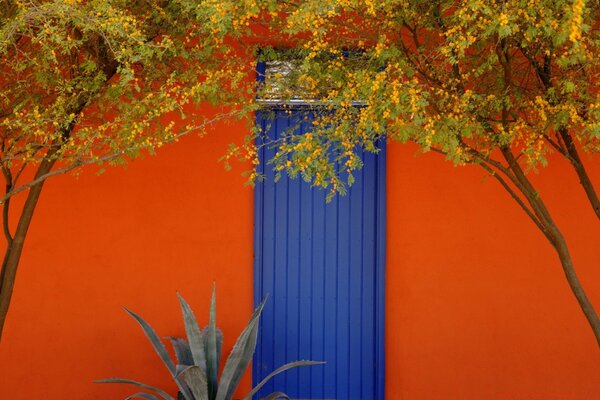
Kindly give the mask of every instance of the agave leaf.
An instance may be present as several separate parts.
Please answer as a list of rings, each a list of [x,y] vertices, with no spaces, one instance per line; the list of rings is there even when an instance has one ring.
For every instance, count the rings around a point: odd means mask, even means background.
[[[161,400],[160,398],[152,394],[151,394],[144,392],[139,392],[125,398],[125,400],[130,400],[136,398],[141,398],[147,400]]]
[[[217,327],[216,333],[217,345],[217,361],[218,359],[217,367],[220,363],[222,353],[223,335],[222,331]]]
[[[181,363],[184,364],[194,364],[206,370],[206,363],[203,339],[195,316],[191,308],[181,295],[177,294],[179,299],[184,320],[184,324],[188,340],[194,363]]]
[[[120,378],[108,378],[106,379],[96,380],[95,383],[108,383],[129,384],[134,385],[142,388],[148,390],[152,391],[160,395],[163,399],[168,400],[175,400],[169,394],[161,389],[133,380]]]
[[[309,361],[302,360],[293,362],[284,365],[275,370],[266,377],[254,388],[252,390],[243,400],[248,400],[252,398],[267,382],[275,376],[287,370],[299,367],[317,365],[325,364],[325,362]]]
[[[220,362],[222,350],[223,336],[222,332],[217,326],[216,330],[217,348],[217,360],[220,360],[219,361],[218,365]],[[204,341],[204,347],[205,353],[203,354],[208,354],[208,336],[209,326],[205,326],[201,332],[202,337]]]
[[[171,374],[171,375],[175,375],[175,365],[171,359],[165,347],[156,333],[152,327],[142,318],[129,309],[125,308],[125,310],[129,315],[135,319],[142,328],[145,334],[150,341],[155,350]]]
[[[281,392],[274,392],[272,393],[266,397],[265,397],[260,400],[270,400],[285,399],[289,400],[290,399],[285,393]]]
[[[195,365],[189,366],[178,366],[178,370],[181,367],[185,367],[178,372],[182,375],[194,396],[195,400],[209,400],[208,394],[208,390],[207,379],[205,371],[199,367]]]
[[[193,366],[193,364],[189,365],[178,364],[176,367],[176,376],[177,378],[181,377],[184,371],[188,368],[192,366]]]
[[[186,340],[181,338],[175,337],[168,337],[172,345],[175,352],[178,364],[186,365],[190,365],[194,364],[194,362],[190,347],[190,346]]]
[[[206,372],[208,383],[209,398],[214,399],[218,390],[218,383],[217,379],[219,363],[217,345],[216,320],[216,289],[214,283],[211,300],[209,320],[207,340],[206,359],[207,363],[206,368]]]
[[[252,358],[255,349],[258,330],[258,322],[268,296],[266,296],[254,312],[248,324],[238,338],[228,358],[222,373],[220,385],[217,393],[216,400],[230,400],[239,384],[243,374]]]
[[[176,368],[165,347],[152,327],[142,318],[133,312],[126,308],[125,309],[126,312],[135,319],[142,328],[157,353],[169,371],[171,375],[177,384],[179,389],[188,400],[193,400],[193,398],[187,387],[176,377]]]

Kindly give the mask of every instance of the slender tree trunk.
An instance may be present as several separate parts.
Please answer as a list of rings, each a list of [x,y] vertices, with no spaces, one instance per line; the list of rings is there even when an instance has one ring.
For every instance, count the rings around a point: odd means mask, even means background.
[[[77,121],[76,117],[72,118],[67,126],[63,129],[60,140],[56,140],[51,146],[39,166],[33,180],[41,178],[39,182],[30,186],[12,241],[8,241],[0,275],[0,343],[2,339],[3,329],[9,308],[17,272],[26,236],[45,181],[57,160],[57,155],[61,150],[63,144],[69,139]],[[101,43],[96,51],[102,69],[106,76],[106,82],[110,81],[117,71],[117,65],[107,46]],[[72,109],[65,112],[65,116],[71,114],[78,116],[98,92],[82,92],[75,98]]]
[[[562,268],[568,282],[569,286],[594,333],[599,349],[600,347],[600,320],[592,304],[587,296],[575,271],[573,264],[566,241],[558,231],[558,235],[553,235],[556,241],[554,247],[560,260]]]
[[[1,342],[4,324],[7,316],[12,295],[17,271],[27,233],[45,181],[41,182],[31,187],[24,204],[12,242],[7,245],[6,251],[3,259],[0,286],[0,340]],[[52,168],[56,161],[50,153],[40,164],[36,173],[36,178],[49,172]]]
[[[508,168],[512,171],[512,175],[508,176],[530,204],[533,213],[534,219],[551,244],[555,249],[560,260],[562,268],[570,288],[586,318],[593,332],[600,349],[600,320],[592,304],[587,296],[575,271],[567,243],[562,233],[552,218],[545,204],[537,191],[520,166],[517,159],[509,149],[502,149],[502,153],[508,164]]]

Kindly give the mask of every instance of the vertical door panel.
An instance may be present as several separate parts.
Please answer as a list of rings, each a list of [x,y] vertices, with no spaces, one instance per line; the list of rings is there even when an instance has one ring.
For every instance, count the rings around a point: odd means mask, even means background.
[[[338,196],[327,204],[324,190],[313,188],[300,179],[291,180],[284,176],[275,184],[272,168],[263,162],[274,156],[276,150],[265,147],[260,150],[266,181],[256,185],[255,207],[255,301],[259,302],[266,293],[270,296],[261,321],[258,346],[253,365],[253,382],[257,383],[273,370],[288,362],[303,359],[327,361],[326,365],[292,370],[278,376],[265,386],[256,398],[263,397],[274,391],[282,391],[298,399],[381,400],[383,392],[383,294],[384,248],[383,244],[385,163],[383,151],[376,155],[368,153],[362,154],[364,168],[356,174],[356,181],[346,196]],[[276,139],[291,126],[300,125],[300,133],[306,133],[311,123],[303,119],[304,113],[275,110],[258,117],[271,140]]]

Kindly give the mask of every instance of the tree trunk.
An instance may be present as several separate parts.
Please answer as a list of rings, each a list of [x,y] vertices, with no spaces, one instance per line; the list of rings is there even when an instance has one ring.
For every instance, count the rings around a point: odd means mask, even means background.
[[[575,271],[569,251],[566,242],[559,231],[553,235],[556,241],[554,246],[559,257],[562,267],[571,290],[584,314],[595,336],[599,349],[600,347],[600,320],[592,304],[588,298]]]
[[[560,260],[562,268],[568,282],[569,286],[594,333],[599,349],[600,347],[600,320],[593,306],[587,296],[575,271],[567,243],[562,233],[552,218],[547,208],[539,194],[520,166],[516,158],[509,149],[506,148],[501,150],[510,170],[515,175],[507,175],[530,204],[532,212],[528,214],[538,225],[550,243],[555,249]],[[526,211],[528,210],[521,202],[521,207]]]
[[[31,221],[45,181],[41,182],[31,187],[23,207],[14,236],[12,242],[7,245],[3,262],[0,285],[0,340],[1,342],[4,324],[7,316],[12,295],[17,271],[27,233]],[[56,161],[50,154],[40,164],[36,173],[36,178],[49,172],[52,168]]]

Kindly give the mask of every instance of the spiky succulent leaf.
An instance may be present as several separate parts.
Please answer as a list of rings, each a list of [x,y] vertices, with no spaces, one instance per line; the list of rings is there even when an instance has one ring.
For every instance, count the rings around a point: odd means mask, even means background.
[[[285,399],[289,400],[290,399],[285,393],[281,392],[274,392],[269,395],[261,399],[262,400],[270,400]]]
[[[222,332],[218,327],[216,331],[217,347],[217,355],[218,365],[220,364],[221,360],[222,351],[223,339],[223,334]]]
[[[143,392],[139,392],[125,398],[125,400],[129,400],[137,398],[139,398],[147,400],[161,400],[159,397],[149,393]]]
[[[198,324],[194,314],[191,308],[182,296],[177,292],[182,311],[186,333],[193,358],[194,364],[205,370],[206,370],[206,356],[204,346],[204,341]],[[193,363],[183,363],[190,366]]]
[[[206,368],[206,373],[208,381],[208,388],[210,399],[214,399],[218,390],[218,382],[217,380],[219,363],[217,345],[216,320],[216,289],[214,284],[211,299],[208,330],[207,340],[206,359],[207,363]]]
[[[220,363],[222,351],[223,335],[221,330],[217,327],[216,330],[217,350],[217,354],[218,366]],[[204,345],[205,353],[206,355],[208,352],[208,348],[209,344],[208,342],[208,338],[209,326],[205,326],[201,332],[202,337],[204,341]]]
[[[133,380],[121,378],[108,378],[106,379],[96,380],[95,383],[109,383],[126,384],[130,384],[142,388],[146,390],[152,391],[160,395],[163,399],[168,400],[175,400],[169,394],[161,389]]]
[[[165,347],[152,327],[141,317],[125,307],[125,310],[131,317],[135,319],[142,328],[144,333],[147,337],[155,350],[165,365],[178,386],[179,390],[183,393],[187,400],[193,400],[192,396],[185,384],[176,376],[176,368]]]
[[[171,343],[175,353],[177,360],[178,364],[185,365],[193,365],[194,362],[189,343],[185,339],[176,337],[168,337]]]
[[[243,400],[250,400],[254,394],[255,394],[271,379],[275,376],[287,370],[299,367],[317,365],[325,364],[325,362],[309,361],[303,360],[299,360],[301,361],[297,361],[285,364],[274,371],[267,376],[254,388],[252,390]]]
[[[222,346],[223,336],[216,326],[216,301],[215,291],[213,286],[210,311],[209,324],[204,330],[200,331],[192,309],[178,293],[189,342],[181,338],[169,337],[174,349],[178,362],[177,366],[173,363],[165,347],[151,326],[138,315],[127,309],[128,314],[136,320],[141,327],[178,386],[179,390],[177,400],[231,400],[252,357],[256,346],[259,320],[267,299],[267,295],[253,313],[249,322],[238,338],[228,358],[221,376],[221,381],[217,383],[217,375]],[[323,362],[305,361],[298,361],[284,365],[271,373],[252,390],[243,400],[248,400],[264,386],[275,375],[292,368],[312,365],[323,364]],[[131,384],[156,393],[165,400],[175,400],[163,390],[133,380],[117,378],[111,378],[97,381],[99,383],[124,383]],[[126,399],[141,398],[147,400],[161,400],[161,398],[151,393],[137,392]],[[290,399],[283,392],[275,392],[264,398],[269,400]],[[197,365],[196,358],[201,365]]]
[[[180,373],[184,378],[184,379],[194,396],[195,400],[209,400],[208,391],[206,372],[198,366],[192,365],[190,366],[186,366]]]
[[[145,320],[129,309],[125,308],[125,310],[130,316],[136,320],[151,343],[153,347],[169,371],[173,375],[175,372],[175,365],[171,359],[165,347],[158,336],[154,330]]]
[[[216,400],[230,400],[239,384],[243,374],[251,360],[255,349],[258,329],[258,322],[268,296],[266,296],[254,312],[248,324],[238,338],[228,358],[222,373],[219,388],[217,393]]]

